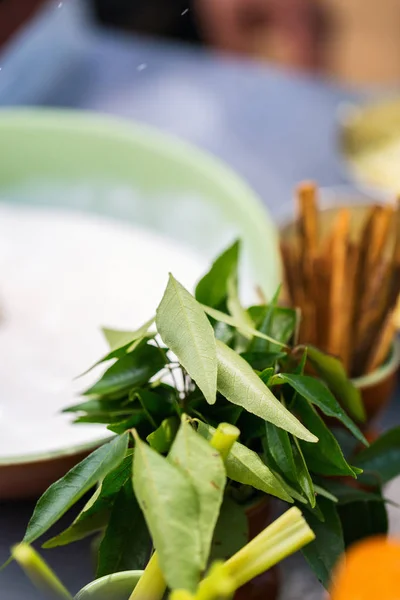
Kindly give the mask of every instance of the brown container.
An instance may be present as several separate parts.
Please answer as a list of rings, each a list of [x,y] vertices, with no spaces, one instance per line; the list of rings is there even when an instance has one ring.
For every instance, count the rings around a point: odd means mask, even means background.
[[[72,468],[87,456],[97,447],[93,446],[90,448],[81,449],[64,454],[59,454],[28,462],[20,462],[4,464],[0,464],[0,501],[6,501],[22,499],[37,499],[50,485],[63,476]]]
[[[398,370],[400,362],[400,343],[397,337],[393,344],[391,352],[386,362],[372,373],[359,378],[353,379],[354,385],[360,390],[367,416],[366,425],[369,425],[387,406],[393,394],[396,384]]]
[[[395,339],[389,356],[386,362],[372,373],[353,379],[353,383],[360,391],[365,405],[367,416],[366,426],[377,417],[388,404],[393,393],[396,383],[396,376],[400,363],[400,351],[399,342]],[[339,210],[344,207],[349,208],[351,212],[351,237],[355,240],[360,234],[367,214],[372,202],[376,205],[380,201],[346,188],[320,190],[320,206],[319,219],[320,235],[322,239],[326,237]],[[280,228],[280,238],[289,243],[293,240],[296,232],[296,222],[292,219]]]

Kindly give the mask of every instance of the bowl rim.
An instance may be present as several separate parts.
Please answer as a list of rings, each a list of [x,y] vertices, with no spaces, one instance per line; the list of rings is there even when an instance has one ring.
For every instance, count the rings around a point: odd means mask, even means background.
[[[143,570],[134,570],[130,571],[124,571],[104,576],[100,578],[94,580],[85,586],[78,592],[74,598],[74,600],[80,600],[86,592],[91,591],[91,588],[101,588],[103,584],[105,584],[116,581],[121,580],[135,580],[132,585],[136,586],[139,580],[143,573]],[[133,586],[132,591],[133,591],[134,587]]]
[[[379,367],[371,373],[355,378],[351,380],[357,389],[364,389],[369,388],[381,382],[395,373],[399,367],[400,363],[400,340],[399,336],[395,334],[395,337],[387,360]]]
[[[242,177],[232,168],[222,160],[205,150],[170,133],[140,122],[118,116],[86,110],[81,110],[40,107],[0,107],[0,135],[3,128],[22,128],[39,132],[41,128],[55,131],[60,134],[74,130],[77,134],[90,132],[96,135],[123,141],[132,140],[146,147],[156,147],[158,152],[164,152],[168,155],[184,161],[186,165],[191,165],[206,176],[216,181],[219,188],[232,198],[232,203],[245,208],[249,225],[260,242],[265,238],[265,225],[268,224],[271,233],[275,231],[278,249],[278,228],[276,223],[270,216],[260,197]],[[0,469],[20,465],[51,461],[93,450],[114,437],[106,434],[98,439],[79,446],[73,445],[61,449],[9,457],[0,457]],[[282,279],[282,264],[277,251],[276,271]]]

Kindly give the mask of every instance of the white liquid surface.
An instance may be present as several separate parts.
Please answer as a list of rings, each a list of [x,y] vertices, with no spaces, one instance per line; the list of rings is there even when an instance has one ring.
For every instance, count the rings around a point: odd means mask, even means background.
[[[128,330],[135,329],[153,316],[167,282],[169,271],[190,290],[207,266],[186,248],[148,231],[87,214],[63,210],[17,207],[0,203],[0,305],[4,316],[0,326],[0,464],[19,457],[46,454],[97,441],[109,433],[101,425],[71,425],[71,416],[59,414],[62,409],[79,400],[77,395],[86,385],[73,379],[108,351],[107,345],[100,330],[101,326]]]

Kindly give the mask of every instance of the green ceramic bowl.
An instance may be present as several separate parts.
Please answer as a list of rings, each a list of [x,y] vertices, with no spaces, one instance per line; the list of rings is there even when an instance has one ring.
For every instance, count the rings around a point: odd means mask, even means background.
[[[207,263],[236,238],[243,239],[244,255],[242,277],[247,283],[246,290],[253,292],[255,282],[260,285],[267,297],[272,297],[281,279],[281,270],[277,231],[257,196],[235,173],[215,158],[179,140],[139,124],[87,112],[39,109],[0,109],[0,200],[12,200],[15,204],[48,206],[56,208],[82,210],[140,226],[173,239],[186,246]],[[10,460],[0,452],[0,499],[39,495],[48,485],[72,466],[80,451],[81,456],[95,446],[88,438],[78,448],[75,441],[60,451],[47,446],[40,454],[23,449]],[[96,186],[96,193],[82,196],[66,193],[33,193],[45,183],[56,190],[82,185]],[[118,199],[111,193],[102,192],[114,186],[128,194]],[[29,398],[21,399],[20,411]],[[53,404],[54,413],[59,409]],[[104,436],[95,443],[103,441]]]
[[[131,594],[138,582],[142,574],[142,571],[128,571],[104,577],[94,581],[80,591],[75,598],[75,600],[129,600]]]
[[[133,222],[172,237],[188,245],[210,260],[235,237],[243,239],[246,269],[270,298],[282,279],[277,230],[255,193],[230,169],[214,157],[178,139],[164,134],[154,129],[128,121],[79,111],[36,109],[2,109],[0,113],[0,198],[14,188],[42,181],[74,182],[79,181],[93,181],[118,184],[136,190],[145,201],[128,206],[102,198],[90,202],[85,198],[85,210]],[[69,201],[63,196],[61,205],[68,208]],[[59,201],[54,197],[51,205],[59,205]]]

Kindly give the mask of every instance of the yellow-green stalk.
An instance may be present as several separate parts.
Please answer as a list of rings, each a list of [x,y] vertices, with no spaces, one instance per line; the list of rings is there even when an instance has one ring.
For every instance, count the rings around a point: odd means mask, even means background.
[[[167,587],[164,577],[160,568],[157,554],[155,551],[133,592],[129,600],[162,600]]]
[[[29,545],[24,542],[12,548],[12,555],[36,587],[48,597],[57,600],[72,600],[72,596],[63,585],[47,564],[35,550]]]
[[[216,562],[211,568],[207,577],[203,580],[199,586],[194,600],[228,600],[232,598],[237,588],[236,581],[225,568],[224,562]]]
[[[253,579],[315,539],[315,535],[306,522],[299,508],[293,507],[284,514],[225,563],[224,567],[235,580],[238,588]]]
[[[234,444],[238,439],[240,434],[240,430],[236,427],[230,424],[226,423],[221,423],[216,430],[210,442],[211,446],[217,450],[220,454],[225,462]]]
[[[195,600],[195,596],[186,590],[175,590],[170,593],[169,600]]]

